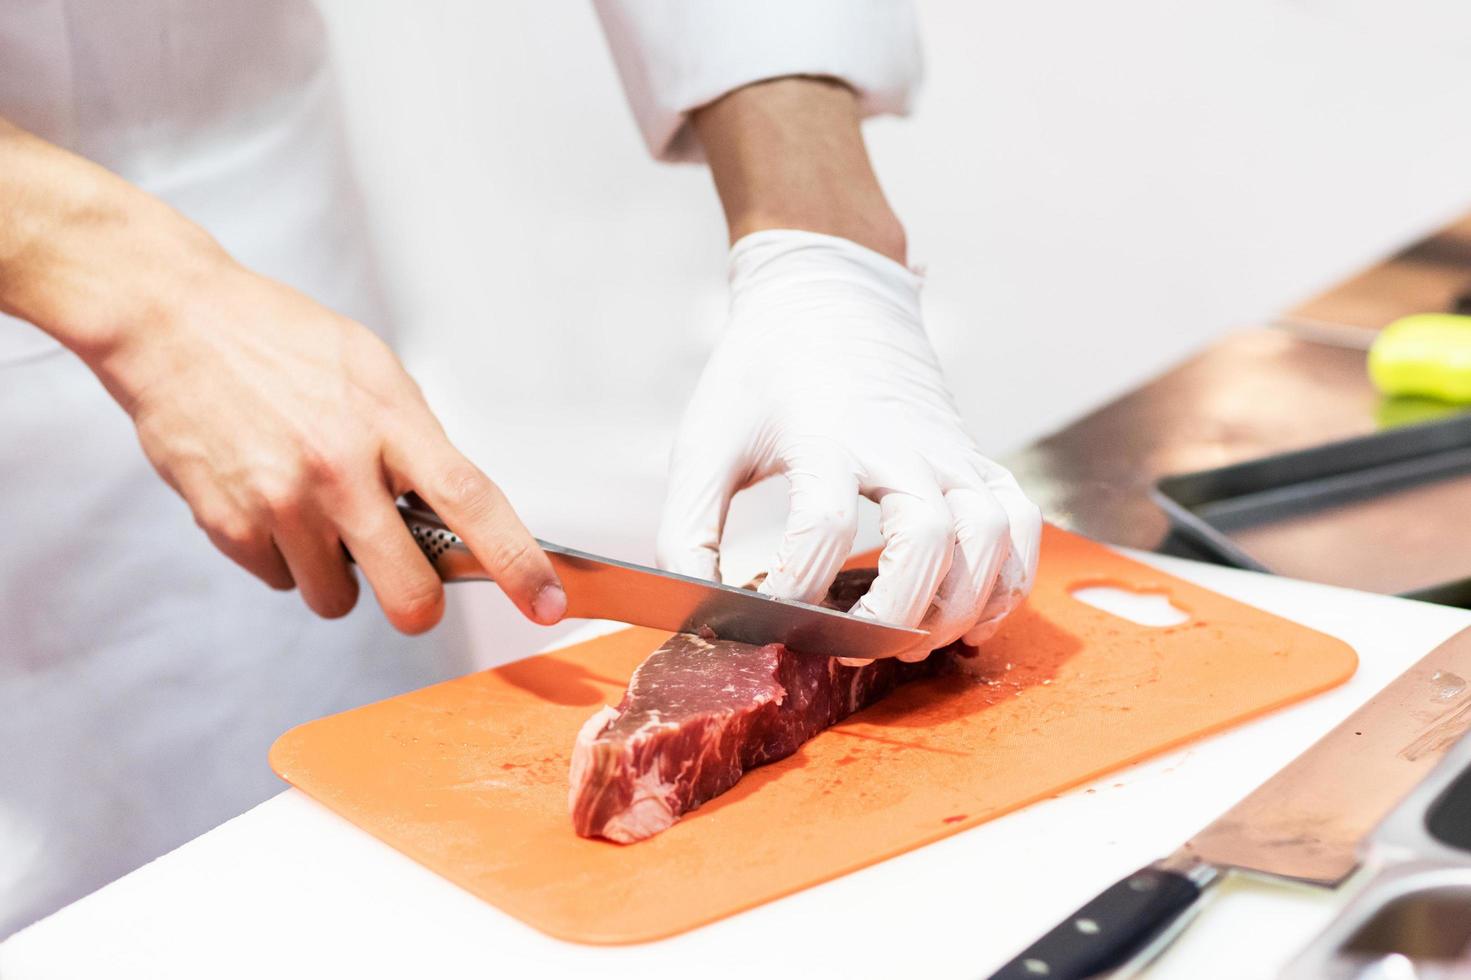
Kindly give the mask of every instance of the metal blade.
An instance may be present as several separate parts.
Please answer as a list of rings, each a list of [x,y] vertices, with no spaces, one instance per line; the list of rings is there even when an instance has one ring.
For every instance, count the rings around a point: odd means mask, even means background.
[[[859,659],[884,659],[914,648],[929,635],[924,631],[885,624],[819,606],[768,597],[759,593],[600,556],[538,540],[558,573],[568,597],[568,616],[611,620],[677,632],[699,632],[707,628],[720,638],[755,644],[782,643],[800,652]],[[444,581],[489,580],[490,576],[461,540],[436,515],[422,509],[400,506],[400,511],[419,546]]]
[[[1471,629],[1454,635],[1400,676],[1288,765],[1184,845],[1174,858],[1190,857],[1216,866],[1239,868],[1333,887],[1358,867],[1358,843],[1425,777],[1445,752],[1471,725]]]
[[[757,644],[780,642],[797,651],[855,658],[883,659],[911,649],[928,635],[923,631],[888,625],[819,606],[769,597],[760,593],[577,551],[540,541],[561,578],[569,600],[569,615],[617,620],[677,632],[699,632],[705,627],[722,639]]]

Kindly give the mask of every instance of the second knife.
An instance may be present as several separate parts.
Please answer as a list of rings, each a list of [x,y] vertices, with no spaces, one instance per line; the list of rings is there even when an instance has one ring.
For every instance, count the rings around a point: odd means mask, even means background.
[[[1292,762],[1169,856],[1125,877],[1079,909],[993,975],[1002,980],[1081,980],[1140,963],[1168,943],[1205,891],[1228,870],[1241,870],[1330,887],[1339,884],[1357,868],[1359,843],[1389,811],[1419,783],[1471,723],[1471,629],[1453,636],[1410,668]]]

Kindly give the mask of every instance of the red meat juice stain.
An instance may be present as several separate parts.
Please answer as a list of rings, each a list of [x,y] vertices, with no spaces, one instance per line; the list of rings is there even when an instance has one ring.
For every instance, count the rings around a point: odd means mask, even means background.
[[[942,822],[947,824],[956,823],[967,819],[967,815],[963,814],[943,818]]]

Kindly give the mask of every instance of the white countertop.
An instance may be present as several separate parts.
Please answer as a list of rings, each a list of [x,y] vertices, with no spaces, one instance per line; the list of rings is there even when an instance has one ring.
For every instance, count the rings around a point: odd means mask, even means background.
[[[547,938],[452,885],[292,789],[0,943],[0,975],[9,980],[91,977],[142,978],[346,976],[356,977],[661,976],[692,972],[704,977],[747,976],[975,978],[999,966],[1021,947],[1118,877],[1168,852],[1260,782],[1441,640],[1471,624],[1470,612],[1153,556],[1139,556],[1173,573],[1347,640],[1362,658],[1358,675],[1334,691],[911,853],[670,940],[629,948],[584,947]],[[1329,919],[1346,896],[1299,886],[1236,879],[1227,883],[1153,971],[1152,978],[1267,977]]]

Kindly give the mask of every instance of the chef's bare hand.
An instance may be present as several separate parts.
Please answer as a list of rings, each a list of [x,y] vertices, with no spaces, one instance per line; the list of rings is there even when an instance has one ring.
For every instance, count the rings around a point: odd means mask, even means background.
[[[354,606],[359,588],[343,546],[365,574],[388,619],[404,633],[421,633],[440,621],[444,605],[442,584],[396,511],[395,498],[412,489],[458,533],[524,615],[541,623],[556,622],[565,612],[565,598],[553,569],[496,484],[452,445],[415,384],[388,347],[365,327],[318,305],[300,293],[242,269],[221,253],[193,276],[193,284],[165,305],[149,328],[121,342],[99,361],[99,374],[134,419],[144,451],[161,476],[188,502],[200,527],[222,552],[275,589],[298,588],[308,606],[324,617],[341,617]]]
[[[134,419],[143,448],[157,470],[188,502],[198,523],[222,552],[276,589],[298,588],[309,606],[324,617],[344,616],[355,604],[359,588],[343,546],[365,573],[390,621],[404,632],[419,633],[438,623],[443,611],[442,585],[395,509],[397,495],[414,490],[455,530],[523,613],[541,623],[555,622],[565,613],[565,596],[550,564],[496,485],[453,447],[414,383],[388,348],[366,328],[236,264],[213,239],[181,214],[96,164],[0,121],[0,310],[34,323],[80,356]]]
[[[148,459],[191,506],[196,520],[221,551],[274,588],[298,588],[309,607],[326,617],[342,616],[354,606],[359,590],[344,545],[366,575],[391,623],[407,633],[426,631],[443,615],[443,587],[395,508],[398,495],[415,490],[457,532],[522,612],[540,623],[556,622],[565,613],[565,596],[549,562],[495,484],[453,447],[414,383],[388,348],[366,328],[236,264],[211,237],[172,208],[96,164],[0,121],[0,310],[33,323],[79,355],[132,417]]]
[[[929,640],[904,658],[921,659],[935,648],[961,638],[972,645],[985,639],[1030,590],[1038,554],[1042,518],[1008,471],[984,457],[964,428],[921,325],[918,276],[893,260],[839,237],[773,229],[748,235],[734,245],[731,257],[731,315],[724,335],[702,375],[676,438],[658,553],[662,566],[693,576],[717,578],[719,540],[730,499],[739,490],[774,474],[785,474],[791,489],[785,536],[760,589],[775,596],[813,602],[822,597],[853,548],[859,495],[879,503],[884,544],[875,581],[853,610],[856,614],[929,631]]]

